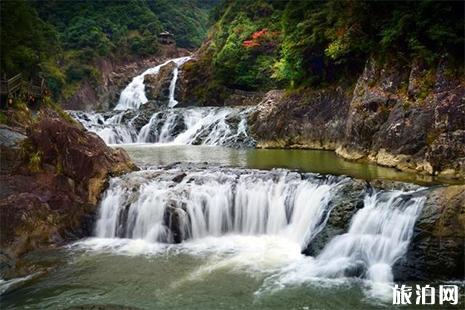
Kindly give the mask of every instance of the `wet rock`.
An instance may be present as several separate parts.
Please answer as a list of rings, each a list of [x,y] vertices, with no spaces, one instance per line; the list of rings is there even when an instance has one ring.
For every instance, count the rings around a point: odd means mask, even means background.
[[[181,205],[180,207],[174,200],[165,208],[164,219],[164,223],[171,233],[173,240],[159,240],[165,242],[180,243],[184,240],[188,238],[189,236],[188,232],[184,231],[184,227],[188,227],[184,224],[188,219],[187,213],[184,210],[185,206]]]
[[[449,280],[453,279],[462,280],[465,278],[464,268],[465,264],[465,185],[453,186],[435,188],[428,193],[424,207],[420,216],[417,220],[412,240],[410,244],[406,255],[397,262],[393,268],[395,279],[400,281],[415,280]]]
[[[352,218],[359,209],[363,207],[363,198],[367,189],[367,185],[364,181],[356,180],[351,180],[341,185],[341,188],[332,199],[331,204],[331,210],[324,228],[312,239],[307,248],[302,251],[303,254],[313,256],[317,256],[329,241],[336,236],[344,233],[348,231]]]
[[[149,74],[145,75],[144,79],[145,89],[147,99],[156,101],[160,107],[167,107],[169,102],[169,92],[170,84],[173,77],[173,71],[177,65],[173,62],[171,62],[166,65],[160,68],[159,74]]]
[[[182,173],[176,176],[171,180],[174,182],[179,183],[183,180],[186,175],[186,173]]]

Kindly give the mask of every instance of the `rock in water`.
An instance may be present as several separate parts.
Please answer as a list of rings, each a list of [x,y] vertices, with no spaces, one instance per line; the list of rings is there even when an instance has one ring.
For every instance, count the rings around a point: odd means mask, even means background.
[[[465,250],[465,185],[435,188],[431,191],[415,227],[413,238],[406,254],[393,268],[395,278],[399,280],[407,280],[456,279],[463,280],[465,277]]]
[[[173,77],[173,72],[177,65],[173,62],[171,62],[161,67],[157,74],[148,74],[144,76],[144,80],[146,95],[148,100],[152,100],[156,101],[158,107],[167,107],[169,103],[170,93],[170,87],[171,81]]]

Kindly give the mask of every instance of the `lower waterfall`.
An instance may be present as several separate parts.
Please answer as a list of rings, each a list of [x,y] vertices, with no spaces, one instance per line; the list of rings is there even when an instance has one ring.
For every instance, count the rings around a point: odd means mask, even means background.
[[[304,179],[298,174],[285,171],[269,173],[262,171],[244,171],[223,169],[219,171],[183,171],[173,169],[162,171],[145,171],[120,178],[113,179],[101,203],[101,213],[96,228],[96,236],[106,238],[119,237],[124,238],[143,239],[148,242],[172,242],[226,234],[263,235],[282,235],[297,243],[303,248],[308,242],[322,227],[331,207],[330,201],[332,193],[344,179],[332,177],[320,179],[311,175]],[[177,177],[183,177],[182,181],[178,183]]]
[[[274,274],[266,278],[263,287],[257,294],[270,289],[322,279],[343,279],[358,278],[368,280],[376,296],[383,298],[390,295],[393,278],[391,269],[395,262],[405,254],[411,238],[416,219],[421,211],[425,198],[419,193],[396,190],[388,191],[366,191],[362,200],[363,205],[352,218],[348,232],[332,237],[317,257],[305,256],[300,253],[325,226],[337,199],[341,199],[353,181],[349,178],[297,173],[282,169],[269,171],[215,167],[201,168],[176,166],[135,172],[128,175],[112,179],[101,203],[100,214],[95,230],[96,244],[108,242],[98,240],[124,240],[156,245],[179,243],[180,249],[190,254],[219,251],[230,257],[207,268],[209,270],[231,264],[255,270],[273,270]]]

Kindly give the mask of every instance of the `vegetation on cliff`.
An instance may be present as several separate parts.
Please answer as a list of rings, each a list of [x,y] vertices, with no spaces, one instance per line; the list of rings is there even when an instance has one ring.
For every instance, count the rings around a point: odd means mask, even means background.
[[[463,14],[464,4],[460,2],[438,2],[432,1],[404,2],[370,1],[286,1],[261,0],[257,1],[228,1],[217,7],[213,16],[216,21],[210,33],[208,41],[201,51],[201,62],[191,66],[192,75],[209,73],[211,85],[223,85],[229,88],[248,90],[261,90],[273,88],[293,88],[305,86],[322,86],[341,81],[354,83],[358,72],[360,74],[369,55],[388,60],[393,57],[398,61],[407,63],[411,58],[417,58],[429,64],[437,63],[441,56],[447,55],[463,68]],[[220,88],[212,88],[212,94]]]
[[[56,98],[62,96],[66,97],[71,95],[80,81],[87,80],[98,86],[100,75],[94,65],[96,60],[103,57],[117,59],[151,55],[155,54],[158,48],[157,35],[162,31],[169,31],[175,35],[178,46],[188,48],[198,47],[205,36],[209,10],[216,1],[160,0],[103,1],[42,1],[13,0],[1,2],[1,40],[2,44],[1,63],[2,73],[9,77],[22,72],[27,78],[40,76],[46,79],[49,88]]]

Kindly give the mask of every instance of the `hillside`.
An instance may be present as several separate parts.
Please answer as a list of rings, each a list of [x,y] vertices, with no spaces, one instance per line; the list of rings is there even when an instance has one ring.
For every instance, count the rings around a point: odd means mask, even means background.
[[[15,0],[1,2],[1,37],[2,45],[1,62],[2,74],[9,77],[21,73],[27,78],[44,77],[55,99],[61,100],[71,97],[79,88],[83,82],[91,84],[95,88],[102,83],[102,69],[95,64],[102,59],[108,59],[119,61],[126,59],[138,59],[156,55],[160,48],[157,36],[161,31],[168,31],[174,34],[178,47],[193,49],[199,46],[203,40],[207,30],[208,12],[215,1],[160,0],[126,1],[37,1]]]
[[[464,36],[463,31],[463,2],[451,2],[418,1],[415,5],[407,2],[349,1],[262,1],[227,1],[217,7],[213,19],[217,21],[210,30],[208,40],[199,53],[199,62],[191,68],[192,76],[200,75],[210,80],[210,92],[199,92],[200,101],[205,100],[219,92],[227,96],[227,89],[256,90],[268,90],[274,88],[294,89],[309,87],[322,87],[335,84],[354,85],[358,74],[361,74],[368,57],[372,56],[381,62],[395,62],[402,66],[408,65],[412,59],[418,59],[433,68],[444,55],[451,61],[451,74],[459,75],[463,73]]]

